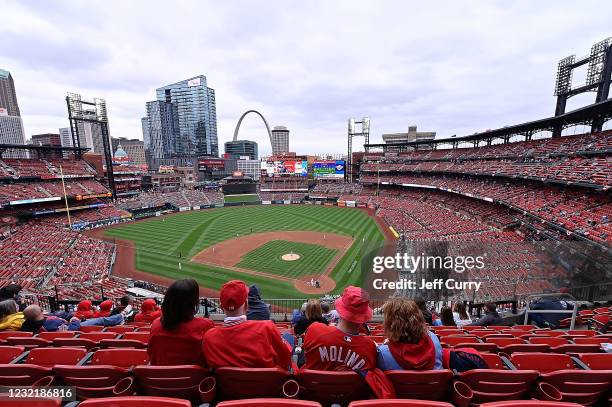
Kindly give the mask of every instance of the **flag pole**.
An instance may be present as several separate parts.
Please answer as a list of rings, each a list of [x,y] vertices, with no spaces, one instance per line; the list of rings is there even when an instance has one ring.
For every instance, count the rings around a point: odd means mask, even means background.
[[[70,215],[69,208],[64,180],[63,169],[61,165],[58,167],[60,168],[60,172],[62,185],[64,195],[64,199],[65,203],[67,216],[69,224],[70,230],[72,227]]]

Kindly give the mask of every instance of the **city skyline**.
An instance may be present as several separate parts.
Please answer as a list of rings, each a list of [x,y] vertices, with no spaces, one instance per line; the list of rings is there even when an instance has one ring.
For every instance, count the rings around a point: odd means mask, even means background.
[[[404,132],[411,123],[437,132],[439,138],[465,134],[553,115],[555,101],[552,94],[557,61],[570,54],[585,55],[592,44],[609,36],[605,26],[607,13],[592,13],[592,9],[612,7],[606,2],[593,2],[589,5],[557,4],[553,10],[545,5],[525,3],[505,4],[475,3],[469,9],[451,2],[433,6],[381,2],[374,7],[344,2],[328,4],[322,2],[285,9],[276,2],[222,4],[198,2],[180,2],[170,8],[154,3],[143,12],[142,3],[121,5],[120,14],[110,2],[93,2],[83,6],[68,2],[28,3],[5,1],[1,9],[11,16],[0,29],[6,44],[0,50],[1,67],[13,73],[26,136],[53,131],[68,125],[64,95],[69,89],[106,98],[109,108],[109,125],[112,136],[142,139],[143,107],[160,83],[171,83],[203,72],[216,90],[219,145],[230,140],[238,117],[247,109],[261,110],[272,126],[285,125],[291,129],[291,149],[300,153],[346,151],[346,118],[368,116],[372,121],[372,142],[381,141],[381,134]],[[271,151],[263,125],[253,117],[247,117],[240,137],[258,142],[262,155]],[[147,20],[184,18],[180,26],[149,28]],[[568,111],[593,102],[592,94],[570,99]],[[199,8],[204,8],[217,18],[209,24],[196,24]],[[554,25],[541,30],[542,21],[557,21]],[[575,78],[578,83],[584,80],[580,73]],[[314,7],[318,13],[307,12]]]

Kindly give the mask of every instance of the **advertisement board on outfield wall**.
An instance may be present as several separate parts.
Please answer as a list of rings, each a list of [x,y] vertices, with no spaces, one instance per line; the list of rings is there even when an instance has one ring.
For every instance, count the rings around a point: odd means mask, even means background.
[[[315,161],[312,166],[312,170],[314,178],[342,179],[345,177],[345,164],[346,164],[344,160],[332,160],[328,161]]]

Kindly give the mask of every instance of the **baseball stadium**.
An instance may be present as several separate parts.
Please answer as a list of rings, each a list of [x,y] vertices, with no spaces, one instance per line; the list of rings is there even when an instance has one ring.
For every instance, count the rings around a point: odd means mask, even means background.
[[[370,143],[370,118],[348,119],[344,135],[349,150],[336,157],[287,151],[252,160],[203,155],[157,159],[152,166],[133,163],[125,140],[112,145],[104,100],[89,101],[75,94],[66,95],[71,146],[0,143],[0,405],[15,406],[220,406],[486,406],[612,406],[612,98],[612,38],[595,43],[586,57],[561,59],[556,70],[556,114],[472,134]],[[245,115],[262,120],[273,150],[279,138],[260,110],[248,110],[238,119],[232,143],[239,144],[238,133]],[[89,125],[101,134],[101,152],[79,143]],[[595,91],[595,100],[575,110],[565,109],[569,97]],[[586,85],[573,86],[572,72],[588,65]],[[15,399],[17,389],[31,389],[29,398]],[[191,78],[188,87],[200,86],[200,78]]]

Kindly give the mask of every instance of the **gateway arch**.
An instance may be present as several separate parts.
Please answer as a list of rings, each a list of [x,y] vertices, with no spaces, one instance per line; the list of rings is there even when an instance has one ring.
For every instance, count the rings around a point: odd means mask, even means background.
[[[238,121],[234,132],[233,141],[237,141],[238,139],[238,135],[241,123],[245,116],[250,113],[254,113],[258,115],[262,120],[266,128],[269,137],[270,143],[271,148],[273,143],[272,140],[272,136],[270,128],[268,123],[264,116],[259,112],[256,110],[249,110],[242,114]]]

